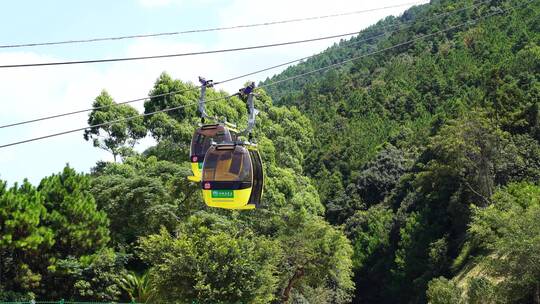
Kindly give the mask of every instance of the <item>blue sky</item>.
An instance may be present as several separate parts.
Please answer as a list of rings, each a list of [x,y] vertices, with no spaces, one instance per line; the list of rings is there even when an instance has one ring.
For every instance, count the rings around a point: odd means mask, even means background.
[[[40,1],[3,1],[0,13],[0,45],[175,31],[261,22],[346,12],[411,2],[410,0],[382,0],[374,1],[340,0],[329,1],[295,0],[250,1],[246,0],[160,0],[76,1],[62,0]],[[216,80],[223,79],[320,52],[337,40],[244,52],[158,60],[71,66],[0,70],[0,125],[12,122],[89,107],[102,89],[107,89],[117,102],[146,96],[156,78],[164,71],[184,81],[196,81],[199,75]],[[0,49],[0,64],[7,64],[165,54],[264,44],[338,34],[360,30],[386,16],[399,14],[408,7],[403,7],[340,18],[268,27],[176,36],[81,44],[9,49]],[[27,178],[34,184],[44,177],[61,170],[67,162],[80,171],[88,172],[97,160],[113,160],[109,154],[92,147],[91,143],[83,141],[82,132],[17,146],[0,149],[0,179],[13,183]],[[0,144],[86,126],[87,113],[51,121],[0,130]],[[233,92],[248,80],[258,81],[279,72],[275,70],[228,84],[220,89]],[[147,139],[142,142],[138,149],[146,148],[152,141]],[[133,106],[142,111],[142,102]]]
[[[23,0],[3,3],[0,17],[4,26],[0,27],[1,44],[14,44],[32,42],[67,40],[74,38],[83,38],[117,36],[135,34],[173,31],[182,29],[219,26],[219,10],[210,8],[228,1],[222,0],[207,1],[129,0],[111,1],[102,0],[84,1],[73,1],[57,0],[47,1]],[[113,57],[118,54],[130,44],[130,40],[121,40],[86,44],[79,44],[56,46],[44,46],[37,48],[25,48],[17,50],[50,54],[67,59],[93,58],[100,57]],[[182,36],[182,40],[191,41],[195,40],[203,46],[210,46],[215,39],[216,33],[205,33],[195,37],[191,35]]]

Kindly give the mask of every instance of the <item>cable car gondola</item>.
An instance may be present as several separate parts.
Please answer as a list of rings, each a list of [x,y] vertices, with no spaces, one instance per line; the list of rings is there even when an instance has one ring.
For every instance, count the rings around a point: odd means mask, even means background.
[[[206,153],[213,142],[229,142],[237,140],[237,130],[223,123],[219,123],[217,124],[208,124],[200,126],[194,133],[191,144],[190,155],[191,168],[193,175],[188,177],[189,180],[200,183],[201,179],[203,162],[205,158]]]
[[[248,97],[247,101],[249,110],[248,127],[241,133],[248,136],[249,141],[236,141],[217,143],[213,143],[206,153],[203,165],[202,174],[202,188],[204,201],[208,206],[229,209],[252,209],[257,208],[260,204],[262,196],[264,183],[264,178],[262,161],[256,145],[252,141],[252,130],[255,125],[255,119],[258,112],[254,107],[253,97],[254,83],[239,91],[240,95]]]
[[[247,142],[231,142],[211,145],[204,159],[202,182],[203,196],[205,202],[208,206],[229,209],[252,209],[256,208],[261,200],[264,180],[262,164],[261,158],[255,144]]]
[[[202,167],[206,152],[209,149],[212,142],[236,141],[238,132],[235,128],[235,126],[226,122],[222,122],[210,124],[204,124],[206,118],[216,121],[219,119],[208,116],[205,109],[205,102],[206,88],[214,86],[212,80],[207,80],[199,76],[199,80],[201,84],[201,93],[199,101],[198,110],[201,116],[202,125],[196,129],[193,135],[190,148],[190,154],[189,156],[191,164],[192,176],[188,176],[189,181],[200,182],[201,180]]]

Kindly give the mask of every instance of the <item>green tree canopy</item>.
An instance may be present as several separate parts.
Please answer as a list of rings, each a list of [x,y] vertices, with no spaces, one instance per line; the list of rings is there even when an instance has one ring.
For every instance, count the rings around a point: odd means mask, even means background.
[[[47,216],[47,210],[43,203],[43,198],[40,194],[26,179],[20,186],[16,184],[8,189],[5,182],[0,181],[0,292],[3,290],[18,292],[25,294],[40,287],[43,275],[40,271],[42,263],[47,263],[46,257],[41,256],[54,244],[54,231],[44,223]]]
[[[249,230],[236,228],[234,223],[218,217],[192,216],[184,223],[179,226],[175,237],[171,236],[169,232],[163,230],[158,234],[142,238],[140,248],[143,259],[153,267],[152,273],[158,298],[162,301],[180,303],[190,303],[194,301],[200,303],[268,303],[274,299],[274,291],[277,281],[274,275],[276,265],[281,253],[275,241],[270,240],[264,237],[256,236]]]
[[[104,89],[98,97],[97,97],[92,105],[94,109],[89,115],[88,121],[89,127],[84,134],[85,141],[92,140],[94,146],[105,150],[111,152],[116,162],[118,156],[126,156],[132,154],[132,149],[138,140],[146,136],[147,132],[146,128],[143,123],[143,117],[140,116],[136,109],[126,104],[116,104],[112,98]]]
[[[529,301],[537,303],[540,299],[540,228],[538,224],[540,217],[540,186],[524,183],[512,184],[497,192],[493,197],[494,204],[484,209],[474,208],[473,220],[469,231],[476,243],[490,252],[488,259],[488,269],[491,275],[499,279],[496,287],[500,296],[509,302]]]

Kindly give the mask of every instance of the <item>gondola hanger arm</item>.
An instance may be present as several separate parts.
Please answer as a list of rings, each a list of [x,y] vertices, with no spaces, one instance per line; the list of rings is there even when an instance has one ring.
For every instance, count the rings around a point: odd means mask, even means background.
[[[254,101],[255,93],[254,94],[255,87],[255,83],[253,82],[241,89],[240,89],[238,94],[241,96],[247,96],[247,103],[249,112],[248,115],[248,121],[247,128],[240,134],[247,135],[250,143],[252,139],[252,132],[256,122],[256,117],[259,113],[259,110],[255,109],[254,105]]]
[[[198,112],[199,112],[201,116],[201,120],[204,124],[204,120],[207,118],[214,120],[216,120],[215,118],[211,117],[207,114],[205,105],[206,103],[206,89],[209,88],[213,87],[213,80],[207,80],[203,77],[199,76],[199,81],[201,84],[201,89],[200,96],[198,104]]]

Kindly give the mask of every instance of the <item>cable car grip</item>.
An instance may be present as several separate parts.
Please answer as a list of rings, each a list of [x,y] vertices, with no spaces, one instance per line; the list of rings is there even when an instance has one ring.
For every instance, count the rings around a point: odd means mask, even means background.
[[[199,81],[201,84],[200,88],[201,90],[200,96],[198,104],[198,111],[201,117],[201,120],[203,124],[205,120],[205,118],[215,119],[209,116],[206,112],[205,106],[206,100],[206,89],[209,88],[213,87],[213,80],[207,80],[203,77],[199,76]]]
[[[239,95],[244,97],[247,96],[247,103],[249,112],[248,115],[248,124],[246,129],[241,133],[248,136],[249,143],[253,141],[252,131],[255,126],[256,121],[256,117],[259,113],[259,110],[255,109],[254,104],[254,95],[255,83],[251,82],[250,84],[243,88],[239,90],[238,96]]]

